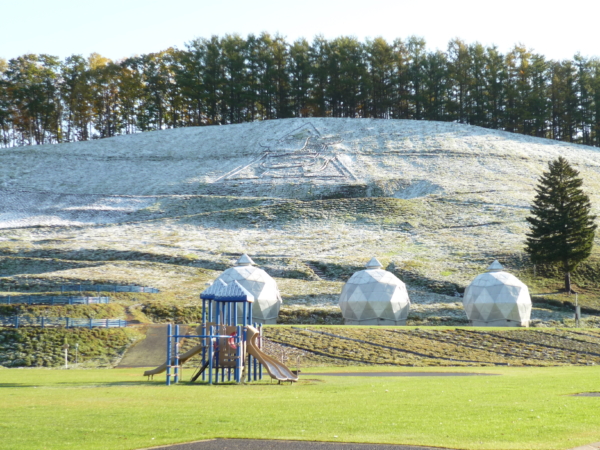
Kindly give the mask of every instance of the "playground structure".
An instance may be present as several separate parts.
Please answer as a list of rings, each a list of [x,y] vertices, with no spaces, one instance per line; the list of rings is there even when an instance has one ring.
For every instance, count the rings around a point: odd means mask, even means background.
[[[179,325],[168,325],[167,340],[167,355],[166,362],[155,369],[147,371],[143,375],[149,377],[166,371],[166,384],[177,383],[181,380],[182,365],[195,355],[201,354],[201,364],[189,381],[194,382],[200,377],[209,384],[228,381],[242,382],[245,370],[248,382],[262,379],[263,366],[273,380],[294,382],[298,380],[298,376],[281,363],[261,351],[261,325],[251,325],[254,296],[236,281],[227,284],[220,279],[200,294],[203,303],[202,324],[195,329],[196,334],[181,334]],[[184,353],[180,353],[181,340],[198,338],[202,342]]]

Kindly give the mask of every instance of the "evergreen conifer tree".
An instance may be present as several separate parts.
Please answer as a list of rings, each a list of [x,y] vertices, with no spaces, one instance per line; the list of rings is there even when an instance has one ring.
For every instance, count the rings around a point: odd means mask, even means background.
[[[530,231],[527,235],[525,251],[529,254],[533,263],[555,263],[562,264],[564,275],[566,292],[571,293],[571,284],[570,275],[580,262],[588,258],[591,253],[596,227],[594,221],[597,216],[591,215],[591,204],[589,198],[581,189],[583,182],[579,176],[579,172],[572,168],[565,158],[561,157],[549,163],[549,171],[543,173],[535,190],[537,194],[534,200],[531,210],[532,215],[526,219],[530,224]]]

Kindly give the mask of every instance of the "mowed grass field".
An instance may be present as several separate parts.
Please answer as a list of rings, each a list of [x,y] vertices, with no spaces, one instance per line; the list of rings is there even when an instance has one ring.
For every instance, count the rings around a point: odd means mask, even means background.
[[[465,449],[565,449],[600,440],[600,398],[570,396],[574,393],[600,391],[600,367],[545,367],[396,368],[379,367],[313,368],[310,372],[369,371],[463,371],[498,374],[494,376],[447,377],[340,377],[311,375],[307,368],[298,384],[279,385],[265,380],[258,384],[208,386],[183,383],[170,387],[164,386],[164,375],[149,383],[143,379],[141,369],[60,370],[56,369],[0,369],[0,449],[134,449],[211,438],[253,438],[409,444]],[[190,369],[184,372],[184,379],[189,379]]]

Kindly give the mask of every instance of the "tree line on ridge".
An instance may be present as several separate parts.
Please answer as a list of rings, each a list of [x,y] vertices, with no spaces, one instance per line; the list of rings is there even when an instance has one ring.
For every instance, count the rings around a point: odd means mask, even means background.
[[[198,38],[186,44],[185,49],[174,48],[113,61],[95,53],[86,58],[78,54],[63,59],[45,54],[26,54],[7,61],[0,58],[0,147],[6,147],[80,141],[169,128],[238,123],[294,117],[341,117],[449,121],[600,147],[600,59],[575,55],[572,60],[553,61],[518,44],[505,54],[496,47],[452,39],[445,52],[428,50],[424,39],[414,36],[389,43],[381,37],[363,42],[351,37],[299,39],[289,44],[282,36],[265,33],[259,35]]]

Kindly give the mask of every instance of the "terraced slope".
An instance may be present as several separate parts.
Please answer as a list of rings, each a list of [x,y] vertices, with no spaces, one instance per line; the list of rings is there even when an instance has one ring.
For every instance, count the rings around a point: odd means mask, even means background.
[[[600,365],[600,332],[593,330],[513,330],[489,331],[462,329],[402,329],[333,327],[329,328],[267,327],[265,332],[269,340],[279,345],[271,351],[274,356],[301,353],[304,366],[335,364],[340,365],[370,365],[375,364],[409,366],[489,366],[500,365],[525,366]]]

